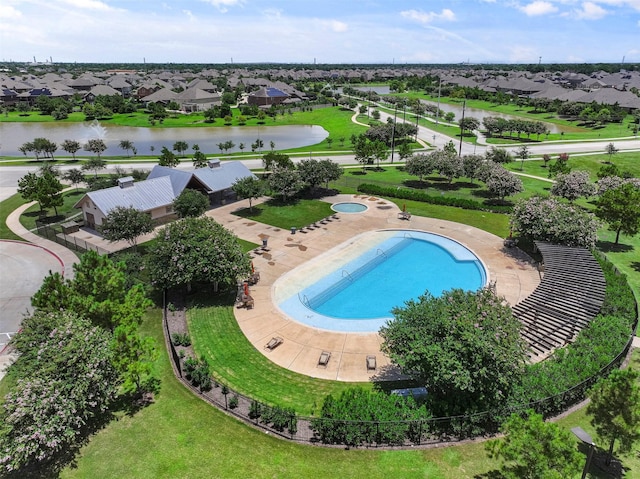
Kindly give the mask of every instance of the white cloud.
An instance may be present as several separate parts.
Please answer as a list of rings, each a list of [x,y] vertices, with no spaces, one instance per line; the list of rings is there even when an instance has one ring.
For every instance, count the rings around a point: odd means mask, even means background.
[[[244,4],[244,0],[201,0],[215,7],[220,11],[224,13],[228,11],[229,7],[236,6],[241,6]]]
[[[601,3],[607,5],[619,7],[627,6],[633,9],[640,11],[640,0],[597,0],[596,4],[597,3]]]
[[[525,6],[518,7],[523,12],[528,16],[537,16],[549,14],[557,12],[558,8],[550,2],[540,0],[537,0]]]
[[[584,2],[579,10],[575,12],[578,18],[582,19],[591,20],[596,20],[602,18],[607,15],[607,11],[595,3],[593,2]]]
[[[441,13],[431,12],[425,12],[412,9],[412,10],[401,11],[401,15],[404,17],[418,22],[424,24],[431,23],[435,21],[455,21],[455,15],[453,11],[449,9],[443,9]]]
[[[348,24],[338,20],[324,20],[320,22],[325,28],[337,33],[341,33],[345,32],[349,30]]]
[[[114,10],[109,5],[103,2],[96,0],[63,0],[64,3],[74,6],[74,7],[88,10],[107,11]]]
[[[193,14],[190,10],[183,10],[182,13],[186,15],[190,21],[194,21],[195,19],[194,15]]]
[[[0,5],[0,18],[16,18],[22,16],[22,14],[20,11],[9,5]]]

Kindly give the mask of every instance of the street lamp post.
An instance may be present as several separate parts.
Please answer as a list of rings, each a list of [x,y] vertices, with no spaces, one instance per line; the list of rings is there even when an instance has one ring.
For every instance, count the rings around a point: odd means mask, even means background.
[[[571,430],[574,435],[585,444],[589,446],[589,450],[588,452],[586,461],[581,478],[581,479],[585,479],[590,466],[594,450],[595,444],[592,439],[590,435],[580,427],[575,427],[571,429]]]

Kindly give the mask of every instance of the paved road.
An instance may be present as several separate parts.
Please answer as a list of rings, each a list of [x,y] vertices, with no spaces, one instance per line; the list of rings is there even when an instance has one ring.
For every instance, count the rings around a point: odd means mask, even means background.
[[[28,243],[8,241],[0,241],[0,263],[2,267],[2,274],[0,274],[0,353],[12,335],[19,330],[23,316],[31,307],[30,299],[40,287],[43,279],[50,271],[63,273],[63,266],[60,258],[47,249]]]

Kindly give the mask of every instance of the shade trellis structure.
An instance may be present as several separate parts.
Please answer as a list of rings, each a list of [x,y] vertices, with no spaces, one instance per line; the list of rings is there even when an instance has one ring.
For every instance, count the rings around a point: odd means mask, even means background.
[[[544,275],[540,284],[531,295],[513,307],[514,315],[524,324],[521,333],[529,344],[531,361],[537,361],[543,359],[549,355],[557,348],[561,347],[574,340],[578,333],[587,326],[600,311],[605,297],[606,283],[601,267],[590,251],[584,248],[570,247],[542,242],[534,243],[543,256]]]

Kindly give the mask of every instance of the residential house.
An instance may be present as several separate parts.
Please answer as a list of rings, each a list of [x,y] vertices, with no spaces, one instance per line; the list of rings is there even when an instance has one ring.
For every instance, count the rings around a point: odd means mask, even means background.
[[[256,91],[249,93],[247,99],[248,105],[268,106],[280,104],[289,98],[288,94],[274,87],[263,87]]]

